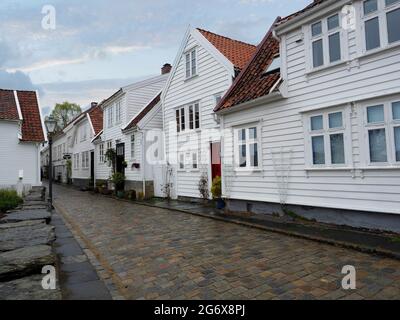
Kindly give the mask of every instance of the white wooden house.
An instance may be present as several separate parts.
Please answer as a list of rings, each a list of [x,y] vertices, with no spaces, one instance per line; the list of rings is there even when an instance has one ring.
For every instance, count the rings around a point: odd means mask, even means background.
[[[93,142],[96,147],[95,174],[97,182],[103,182],[108,181],[112,173],[112,169],[106,158],[106,153],[108,149],[113,149],[117,152],[116,171],[123,173],[126,177],[125,190],[135,190],[137,194],[141,193],[146,197],[151,197],[154,193],[154,183],[152,177],[151,169],[148,164],[145,155],[147,148],[145,131],[153,127],[159,131],[162,131],[162,116],[159,101],[156,101],[167,80],[171,67],[168,63],[161,69],[161,75],[150,78],[127,86],[122,88],[100,104],[103,111],[103,131],[93,138]],[[162,147],[162,136],[159,141]]]
[[[255,46],[225,37],[200,29],[189,27],[183,39],[168,81],[162,95],[162,102],[164,121],[165,145],[168,165],[173,171],[173,177],[167,183],[172,185],[172,198],[201,198],[198,186],[200,178],[204,175],[208,180],[208,187],[211,187],[212,178],[221,175],[220,168],[220,127],[213,110],[222,96],[232,84],[233,80],[250,59],[255,51]]]
[[[34,186],[41,186],[40,153],[41,143],[45,142],[45,130],[37,92],[27,91],[17,91],[0,89],[0,188],[17,188],[19,193],[26,192]]]
[[[337,1],[327,0],[314,2],[303,10],[283,19],[278,19],[259,46],[257,53],[215,110],[220,116],[224,131],[223,163],[223,189],[230,209],[260,213],[281,212],[281,203],[296,214],[321,221],[353,226],[400,231],[400,16],[400,0]]]

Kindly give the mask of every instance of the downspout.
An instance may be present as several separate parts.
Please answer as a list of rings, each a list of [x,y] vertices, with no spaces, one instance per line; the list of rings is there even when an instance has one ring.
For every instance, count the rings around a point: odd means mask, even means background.
[[[139,129],[140,134],[141,132],[142,144],[142,179],[143,187],[142,185],[143,191],[143,197],[145,200],[146,196],[146,179],[145,168],[146,170],[145,155],[146,150],[145,141],[145,135],[143,131]]]

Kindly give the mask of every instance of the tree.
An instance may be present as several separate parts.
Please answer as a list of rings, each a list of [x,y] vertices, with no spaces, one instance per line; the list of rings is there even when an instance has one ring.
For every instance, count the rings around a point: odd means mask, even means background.
[[[56,104],[56,105],[52,112],[53,117],[57,120],[57,123],[59,128],[63,128],[74,118],[82,112],[81,107],[78,105],[74,103],[70,103],[66,101],[61,104]]]

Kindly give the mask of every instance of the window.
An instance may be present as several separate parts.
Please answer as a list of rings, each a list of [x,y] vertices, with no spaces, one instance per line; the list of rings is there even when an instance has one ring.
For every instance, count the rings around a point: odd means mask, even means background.
[[[107,150],[105,151],[107,151],[113,148],[113,145],[111,140],[107,142]]]
[[[193,49],[185,54],[186,75],[186,78],[190,78],[196,75],[197,75],[197,58],[196,49]]]
[[[311,41],[312,63],[313,68],[317,68],[326,65],[342,60],[342,56],[341,33],[342,31],[340,21],[340,14],[336,14],[317,22],[311,25]]]
[[[74,154],[74,169],[77,170],[79,169],[79,154]]]
[[[310,157],[309,164],[316,166],[341,166],[346,165],[347,161],[346,156],[346,148],[345,144],[346,132],[346,128],[344,118],[345,113],[341,110],[339,111],[329,111],[314,115],[308,116],[309,150]]]
[[[82,169],[88,169],[89,167],[89,153],[87,150],[86,152],[82,152],[81,157],[82,165]]]
[[[178,167],[180,171],[187,170],[198,170],[199,166],[198,152],[196,151],[192,151],[188,152],[180,152],[178,155]]]
[[[184,153],[179,153],[178,157],[179,156],[178,162],[179,160],[179,170],[184,170],[185,168],[185,157]]]
[[[177,133],[182,132],[188,130],[192,130],[199,129],[200,127],[200,108],[199,103],[195,103],[184,107],[182,107],[176,110],[176,115]]]
[[[238,168],[249,169],[254,169],[260,166],[259,146],[260,146],[259,140],[259,136],[258,127],[254,126],[250,126],[248,127],[242,128],[235,130],[235,137],[237,143],[235,143],[236,147],[235,151],[236,165]]]
[[[58,146],[57,155],[57,159],[60,160],[61,160],[62,148],[62,146],[60,145]]]
[[[393,43],[400,41],[400,0],[365,0],[362,4],[363,33],[365,44],[365,52],[387,46]]]
[[[270,65],[267,67],[266,72],[267,73],[275,71],[280,70],[281,66],[281,59],[280,55],[276,55],[273,59]]]
[[[105,161],[104,145],[104,143],[103,143],[99,145],[99,161],[100,163],[104,163]]]
[[[368,152],[369,162],[371,164],[394,164],[400,162],[400,101],[390,101],[386,103],[367,106],[365,110],[365,126]]]
[[[135,157],[135,136],[133,133],[131,136],[131,159],[134,159]]]
[[[111,128],[114,124],[114,118],[113,120],[114,112],[114,108],[111,106],[110,106],[107,111],[107,120],[108,128]]]
[[[122,114],[121,103],[120,101],[116,103],[115,107],[116,111],[115,110],[116,114],[116,122],[117,124],[121,123],[122,119]]]
[[[191,166],[193,170],[197,170],[198,168],[198,153],[196,152],[192,152],[192,161]]]
[[[86,141],[87,137],[87,125],[85,124],[86,125],[82,125],[80,128],[80,135],[81,139],[80,140],[81,142]]]

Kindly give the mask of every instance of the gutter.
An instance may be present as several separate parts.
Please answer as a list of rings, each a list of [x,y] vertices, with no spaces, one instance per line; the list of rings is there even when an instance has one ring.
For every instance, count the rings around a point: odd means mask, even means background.
[[[258,106],[264,103],[267,103],[276,101],[283,98],[280,92],[274,92],[272,93],[267,95],[238,105],[225,109],[220,110],[216,112],[219,115],[223,115],[231,113],[238,111],[241,111],[249,108],[252,107]]]

